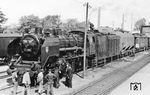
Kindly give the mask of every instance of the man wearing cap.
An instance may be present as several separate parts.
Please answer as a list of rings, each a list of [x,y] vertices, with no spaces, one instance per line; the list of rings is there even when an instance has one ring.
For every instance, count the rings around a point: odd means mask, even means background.
[[[39,87],[38,92],[40,94],[42,94],[43,88],[43,69],[42,69],[38,71],[39,73],[38,72],[37,82],[39,83]]]
[[[12,79],[13,85],[13,89],[12,93],[14,93],[11,95],[16,95],[17,93],[18,84],[17,79],[18,78],[17,73],[17,69],[15,68],[12,72]]]
[[[51,69],[49,69],[49,72],[45,77],[48,82],[47,83],[47,95],[54,95],[53,88],[53,81],[56,77],[51,71]]]
[[[24,94],[27,95],[31,92],[29,91],[31,82],[29,72],[28,70],[24,73],[22,83],[23,83],[25,88],[24,89]]]

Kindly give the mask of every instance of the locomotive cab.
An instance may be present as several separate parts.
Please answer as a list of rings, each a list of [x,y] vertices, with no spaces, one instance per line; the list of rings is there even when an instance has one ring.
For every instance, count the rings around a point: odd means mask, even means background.
[[[43,45],[42,44],[40,51],[41,49],[41,60],[42,66],[45,66],[46,64],[46,62],[50,61],[48,60],[52,58],[51,57],[55,56],[59,56],[59,49],[60,45],[59,42],[59,38],[57,37],[47,37],[44,42]],[[52,64],[52,61],[48,62],[51,64]]]

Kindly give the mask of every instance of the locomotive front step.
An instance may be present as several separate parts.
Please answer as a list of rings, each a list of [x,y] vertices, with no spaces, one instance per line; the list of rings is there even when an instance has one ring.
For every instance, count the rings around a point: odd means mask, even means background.
[[[30,61],[22,60],[22,62],[20,64],[16,64],[16,68],[25,69],[23,68],[27,69],[31,69],[32,65],[39,62],[35,61]]]

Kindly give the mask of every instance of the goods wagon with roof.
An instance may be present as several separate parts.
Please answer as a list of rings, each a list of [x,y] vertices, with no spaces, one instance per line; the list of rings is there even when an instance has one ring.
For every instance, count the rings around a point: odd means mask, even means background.
[[[19,42],[22,36],[19,34],[4,33],[0,33],[0,58],[3,63],[4,59],[5,61],[9,59],[7,58],[9,58],[17,53],[19,49]]]
[[[148,45],[149,37],[145,36],[146,35],[138,34],[137,33],[132,35],[134,35],[134,44],[136,51],[140,51],[148,49]]]
[[[120,50],[118,50],[122,53],[126,52],[131,50],[132,51],[134,47],[134,36],[130,33],[123,32],[117,31],[113,33],[117,35],[120,37]]]
[[[150,48],[150,26],[148,25],[144,25],[146,26],[142,26],[140,32],[141,34],[145,35],[148,39],[148,48]]]

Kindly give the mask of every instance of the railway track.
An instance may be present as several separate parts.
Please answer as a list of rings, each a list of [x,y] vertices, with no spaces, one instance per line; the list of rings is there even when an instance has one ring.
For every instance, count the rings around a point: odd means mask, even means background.
[[[0,66],[0,79],[3,79],[8,77],[11,76],[7,74],[7,72],[8,66]]]
[[[117,86],[123,82],[128,78],[139,70],[146,65],[147,65],[148,62],[150,62],[150,58],[149,60],[150,54],[147,54],[143,59],[143,57],[131,64],[127,66],[116,70],[106,75],[102,78],[99,80],[94,81],[94,83],[90,84],[88,87],[81,89],[77,92],[74,92],[68,95],[106,95]],[[8,86],[4,86],[1,88],[0,86],[0,91],[5,91],[3,90],[9,89],[13,86],[11,85],[6,85]],[[4,73],[5,73],[7,72],[3,72],[0,74],[2,77]],[[9,78],[7,77],[3,78],[2,79],[2,80],[7,79]]]
[[[106,95],[116,87],[122,83],[131,76],[138,71],[143,67],[149,63],[150,61],[149,56],[150,58],[150,54],[147,55],[143,58],[138,60],[127,66],[116,70],[106,75],[101,79],[95,81],[91,84],[86,87],[81,89],[76,92],[71,93],[71,95]]]

